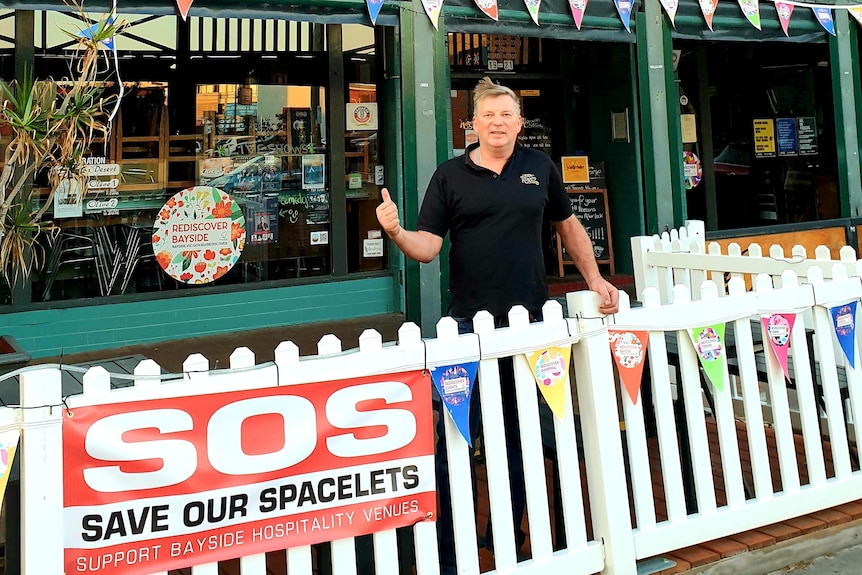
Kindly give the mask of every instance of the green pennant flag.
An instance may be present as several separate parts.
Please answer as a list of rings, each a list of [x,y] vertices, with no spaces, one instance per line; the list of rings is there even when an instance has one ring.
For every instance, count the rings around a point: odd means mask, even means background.
[[[690,337],[706,374],[710,381],[717,391],[722,392],[725,386],[726,347],[724,342],[725,324],[721,323],[708,327],[696,328],[689,330]]]
[[[738,3],[744,14],[752,25],[759,30],[761,29],[760,17],[758,0],[738,0]]]

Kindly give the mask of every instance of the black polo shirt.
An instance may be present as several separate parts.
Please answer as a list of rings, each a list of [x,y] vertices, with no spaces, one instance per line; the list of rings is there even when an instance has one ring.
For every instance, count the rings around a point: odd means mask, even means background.
[[[476,165],[470,158],[470,152],[479,145],[475,144],[468,148],[465,154],[441,164],[431,179],[418,218],[418,229],[443,237],[449,232],[451,241],[449,264],[450,268],[451,316],[459,318],[472,318],[477,311],[486,310],[496,317],[505,316],[513,305],[521,304],[532,312],[538,311],[548,298],[547,278],[542,250],[542,231],[543,215],[553,222],[563,221],[573,214],[557,167],[546,153],[518,145],[500,174]]]

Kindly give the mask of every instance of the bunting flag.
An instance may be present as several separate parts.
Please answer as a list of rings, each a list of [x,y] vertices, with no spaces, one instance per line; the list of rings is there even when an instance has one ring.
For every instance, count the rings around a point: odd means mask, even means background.
[[[724,388],[725,378],[726,351],[724,342],[725,324],[721,323],[706,327],[691,329],[689,333],[703,368],[708,378],[717,391],[722,392]]]
[[[79,34],[80,37],[88,38],[92,40],[98,29],[100,23],[96,23],[82,30]],[[115,49],[115,40],[113,36],[101,42],[102,45],[109,50],[114,51]],[[107,20],[107,24],[112,24],[115,20],[115,16],[112,12]]]
[[[536,25],[539,25],[539,13],[541,2],[541,0],[524,0],[524,2],[532,19]]]
[[[383,0],[366,0],[366,3],[369,15],[372,22],[372,25],[376,25],[376,20],[378,16],[383,4]]]
[[[475,4],[479,7],[479,9],[489,17],[496,21],[498,20],[498,11],[497,0],[474,0]]]
[[[829,309],[832,319],[837,339],[849,363],[851,368],[855,368],[855,315],[857,302],[853,301],[846,305],[834,307]]]
[[[443,4],[443,0],[421,0],[426,13],[435,29],[438,30],[438,23],[439,17]]]
[[[831,35],[836,36],[834,25],[832,10],[827,7],[814,7],[813,10],[817,19],[826,31]]]
[[[187,15],[194,0],[177,0],[177,4],[183,21],[187,20]]]
[[[776,2],[775,5],[776,11],[779,17],[779,20],[785,35],[789,37],[789,30],[788,32],[789,22],[795,5],[784,2]]]
[[[527,353],[526,356],[538,386],[548,405],[556,417],[561,419],[565,416],[566,402],[566,389],[565,384],[568,380],[571,346],[556,346],[544,350]]]
[[[580,30],[583,18],[588,2],[588,0],[569,0],[569,4],[572,15],[575,23],[578,30]]]
[[[644,366],[644,360],[648,342],[648,331],[627,331],[609,330],[608,335],[613,358],[618,368],[620,378],[633,404],[636,405],[642,380],[642,374]]]
[[[759,30],[761,29],[760,17],[758,0],[738,0],[739,5],[746,17],[753,26]]]
[[[630,27],[630,18],[632,7],[632,0],[614,0],[615,5],[618,13],[627,31],[627,32],[631,32]]]
[[[852,7],[847,9],[850,15],[854,17],[861,26],[862,24],[862,7]]]
[[[469,422],[470,400],[475,382],[478,368],[478,362],[470,362],[461,364],[437,367],[430,370],[432,380],[445,407],[447,412],[468,444],[472,446],[472,441]]]
[[[700,7],[708,27],[709,27],[710,31],[713,31],[713,27],[712,22],[714,14],[716,10],[717,6],[719,0],[699,0]]]
[[[0,501],[3,500],[11,469],[20,436],[20,430],[16,429],[12,429],[0,433]]]
[[[788,365],[788,353],[790,345],[790,337],[796,318],[796,314],[784,313],[786,314],[774,314],[761,317],[763,332],[766,336],[785,375],[786,381],[791,381]]]
[[[668,15],[670,20],[673,27],[675,27],[675,17],[678,7],[678,0],[660,0],[661,5],[665,10]]]

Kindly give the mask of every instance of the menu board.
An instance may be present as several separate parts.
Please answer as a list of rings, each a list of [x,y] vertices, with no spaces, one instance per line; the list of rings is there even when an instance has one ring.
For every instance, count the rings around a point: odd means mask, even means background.
[[[798,129],[797,135],[798,143],[798,151],[799,155],[818,155],[817,132],[816,119],[813,117],[797,117]]]
[[[595,257],[599,263],[606,263],[610,265],[611,276],[614,272],[613,253],[610,230],[610,224],[607,199],[607,191],[603,189],[578,189],[576,185],[570,185],[565,188],[573,211],[583,226],[592,243]],[[557,241],[560,277],[562,278],[564,265],[574,263],[557,236]]]

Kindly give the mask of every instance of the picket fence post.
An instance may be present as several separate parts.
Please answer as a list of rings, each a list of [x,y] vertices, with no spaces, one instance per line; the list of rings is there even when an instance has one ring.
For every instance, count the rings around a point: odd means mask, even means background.
[[[606,327],[599,311],[600,296],[594,292],[582,291],[567,294],[567,307],[570,318],[578,318],[578,331],[587,335],[572,347],[577,383],[577,395],[579,404],[594,538],[603,542],[605,554],[604,575],[636,574],[636,558],[630,513],[623,451],[617,406],[617,393]]]
[[[20,455],[21,475],[21,572],[25,574],[60,574],[64,572],[63,503],[63,491],[55,486],[63,484],[62,439],[62,423],[66,413],[61,396],[61,371],[55,367],[25,372],[20,375],[20,394],[23,411]]]

